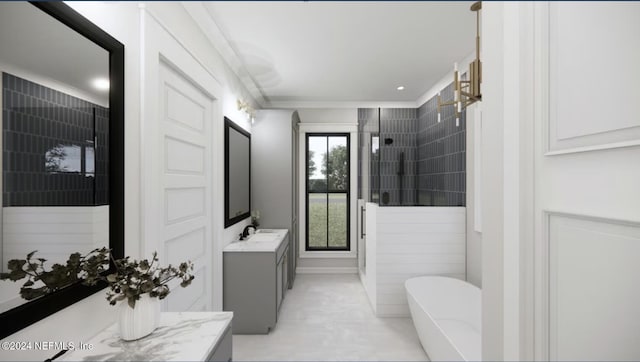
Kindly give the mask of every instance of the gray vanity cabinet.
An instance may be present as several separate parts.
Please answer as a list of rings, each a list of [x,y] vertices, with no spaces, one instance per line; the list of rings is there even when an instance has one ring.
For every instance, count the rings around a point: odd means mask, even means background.
[[[241,250],[223,250],[223,310],[234,312],[234,334],[266,334],[275,327],[278,317],[278,313],[286,292],[288,283],[288,267],[289,237],[286,233],[277,247],[269,251],[255,251],[248,247]]]
[[[257,114],[256,122],[251,127],[251,178],[252,182],[251,199],[251,208],[261,212],[260,227],[264,228],[289,229],[289,250],[287,258],[287,285],[290,290],[294,283],[299,241],[298,220],[299,189],[298,182],[298,129],[299,117],[297,111],[287,110],[260,110]]]
[[[282,254],[277,263],[276,274],[276,305],[279,312],[287,287],[288,283],[287,282],[288,278],[287,271],[288,267],[287,263],[288,261],[287,257],[288,251],[288,247],[287,250]]]

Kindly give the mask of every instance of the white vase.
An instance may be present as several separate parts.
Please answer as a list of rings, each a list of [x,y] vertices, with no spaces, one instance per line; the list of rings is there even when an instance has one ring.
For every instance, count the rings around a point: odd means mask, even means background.
[[[120,303],[119,318],[119,323],[120,335],[122,339],[127,341],[139,339],[148,335],[156,329],[158,325],[160,317],[160,303],[159,299],[150,297],[148,293],[141,295],[139,300],[136,301],[134,309],[129,306],[126,299]]]

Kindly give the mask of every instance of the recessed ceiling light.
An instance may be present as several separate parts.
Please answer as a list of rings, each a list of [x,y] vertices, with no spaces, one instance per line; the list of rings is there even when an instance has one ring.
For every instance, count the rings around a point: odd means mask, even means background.
[[[400,90],[404,90],[405,87],[403,86],[399,86],[398,85],[397,90],[402,91]]]
[[[104,91],[109,90],[110,84],[109,80],[104,78],[97,78],[92,81],[92,86],[98,90]]]

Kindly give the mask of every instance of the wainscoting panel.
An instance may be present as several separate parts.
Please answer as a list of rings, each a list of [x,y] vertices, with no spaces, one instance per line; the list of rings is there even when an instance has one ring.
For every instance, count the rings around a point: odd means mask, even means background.
[[[570,215],[549,214],[550,328],[550,360],[637,360],[640,354],[640,287],[640,224],[627,224],[605,219],[588,219]]]
[[[6,266],[9,259],[24,259],[28,253],[37,250],[35,257],[47,259],[47,263],[49,267],[54,263],[65,263],[71,253],[77,252],[86,253],[95,248],[108,246],[108,206],[87,207],[4,207],[3,212],[3,256],[2,265]]]
[[[548,46],[549,71],[548,84],[549,118],[549,151],[578,151],[587,147],[598,149],[640,144],[640,119],[637,115],[637,101],[640,97],[640,89],[634,80],[640,79],[640,43],[636,40],[640,30],[640,4],[631,2],[612,5],[608,3],[589,2],[578,5],[566,2],[551,2],[549,6]],[[600,26],[593,26],[601,23],[602,19],[617,19],[607,22],[606,31]]]
[[[409,278],[426,275],[448,276],[464,280],[466,264],[465,223],[465,207],[379,207],[374,204],[367,203],[367,279],[375,282],[375,288],[367,288],[368,294],[375,293],[375,298],[370,298],[375,305],[376,316],[410,316],[403,283]],[[375,250],[375,255],[370,255],[370,249]],[[369,218],[370,214],[376,218]]]

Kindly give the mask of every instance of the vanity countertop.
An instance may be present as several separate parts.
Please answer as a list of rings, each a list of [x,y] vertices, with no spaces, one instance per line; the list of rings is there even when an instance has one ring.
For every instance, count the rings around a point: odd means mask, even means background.
[[[233,317],[233,312],[162,312],[158,329],[146,337],[133,341],[125,341],[120,339],[118,333],[118,325],[114,324],[101,332],[86,343],[93,345],[92,349],[76,349],[65,354],[58,360],[77,361],[113,361],[204,361],[209,357],[230,325]]]
[[[285,239],[288,232],[288,229],[258,229],[258,231],[250,236],[246,241],[235,241],[226,246],[223,251],[226,252],[275,252],[280,246]]]

